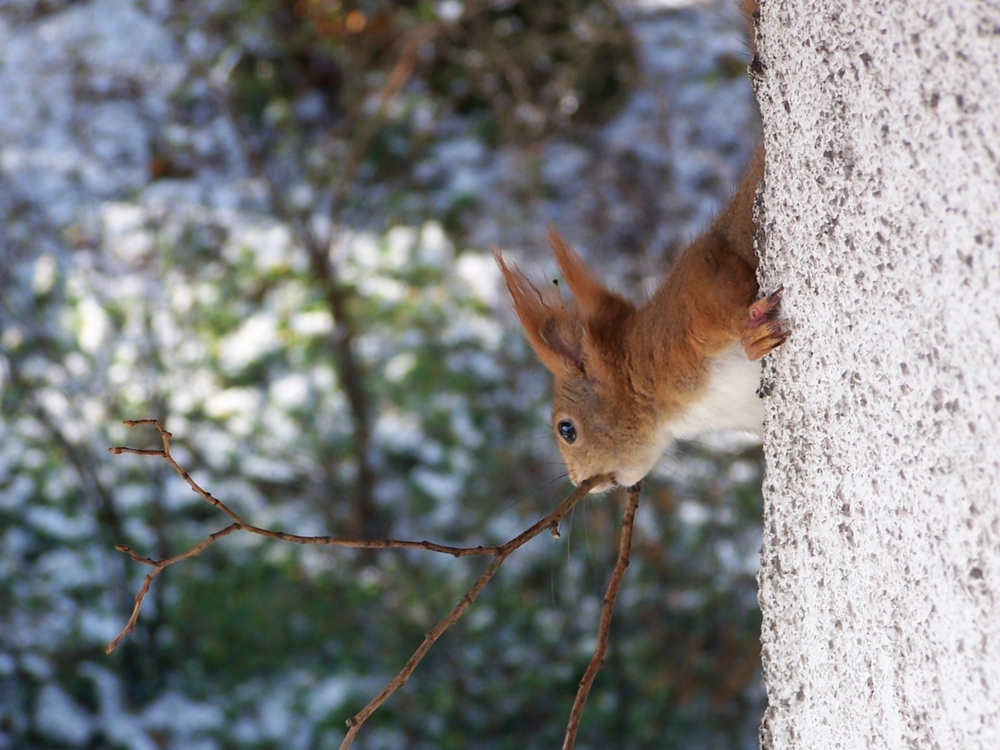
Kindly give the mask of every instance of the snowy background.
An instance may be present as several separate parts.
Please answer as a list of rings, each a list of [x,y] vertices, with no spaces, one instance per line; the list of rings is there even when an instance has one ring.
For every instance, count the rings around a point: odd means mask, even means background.
[[[547,381],[520,338],[487,250],[493,243],[539,274],[551,271],[542,239],[551,220],[614,285],[641,295],[681,244],[706,225],[735,183],[758,134],[743,33],[731,2],[565,3],[576,48],[610,35],[622,86],[607,102],[565,88],[547,111],[545,93],[534,100],[467,107],[461,75],[443,91],[425,69],[457,50],[445,73],[480,64],[452,26],[418,49],[416,70],[388,103],[380,99],[394,70],[359,42],[334,40],[326,57],[278,21],[307,12],[341,13],[337,2],[0,1],[0,747],[224,748],[336,748],[346,719],[376,692],[478,573],[474,564],[416,554],[357,554],[230,537],[199,557],[168,570],[155,584],[136,632],[110,657],[103,650],[125,621],[144,571],[113,550],[121,542],[155,558],[179,551],[226,524],[160,463],[106,452],[112,444],[155,446],[154,436],[124,429],[121,420],[156,415],[176,435],[176,457],[210,490],[257,524],[303,533],[358,534],[375,527],[393,536],[472,544],[504,542],[557,502],[567,489],[547,425]],[[760,467],[757,449],[735,443],[722,452],[692,443],[665,459],[644,497],[639,534],[607,665],[592,694],[579,747],[754,747],[763,698],[759,682],[756,597]],[[605,498],[582,505],[560,541],[539,540],[516,555],[462,624],[438,645],[411,680],[365,727],[359,747],[551,747],[561,734],[578,677],[589,657],[600,597],[617,544],[617,506]],[[371,431],[360,458],[350,395],[330,344],[349,327]],[[304,246],[311,239],[328,249],[348,311],[335,321]],[[455,20],[461,3],[400,3],[399,33]],[[504,15],[515,3],[499,3],[496,38],[533,40]],[[373,508],[359,508],[359,473],[371,469]],[[373,49],[383,3],[369,3]],[[372,69],[351,69],[343,50],[372,62]]]

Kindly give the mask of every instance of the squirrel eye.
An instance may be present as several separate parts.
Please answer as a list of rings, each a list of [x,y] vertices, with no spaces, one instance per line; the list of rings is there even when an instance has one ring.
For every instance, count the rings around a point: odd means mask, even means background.
[[[566,443],[571,444],[575,442],[577,437],[576,429],[572,421],[568,420],[563,420],[557,423],[557,430],[559,435]]]

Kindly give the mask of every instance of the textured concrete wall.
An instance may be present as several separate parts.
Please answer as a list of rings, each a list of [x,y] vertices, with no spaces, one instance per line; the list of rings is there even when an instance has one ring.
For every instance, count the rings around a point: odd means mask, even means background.
[[[764,749],[885,748],[1000,749],[1000,4],[966,0],[903,0],[845,3],[834,0],[763,0],[760,49],[764,68],[758,87],[768,154],[763,201],[766,238],[762,275],[767,289],[782,283],[793,336],[766,368],[773,387],[768,403],[765,536],[760,577],[764,670],[770,705],[761,734]]]

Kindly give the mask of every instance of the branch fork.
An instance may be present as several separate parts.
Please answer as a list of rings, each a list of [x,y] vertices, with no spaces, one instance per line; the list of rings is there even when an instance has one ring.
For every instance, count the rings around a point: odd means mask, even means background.
[[[361,540],[328,536],[304,536],[261,528],[247,522],[223,502],[201,487],[172,456],[170,442],[172,435],[155,419],[138,419],[124,421],[126,427],[152,426],[159,432],[163,449],[142,449],[120,446],[108,448],[113,455],[130,454],[164,459],[194,492],[228,517],[232,523],[215,532],[184,552],[159,560],[144,556],[122,543],[115,548],[136,562],[153,568],[145,577],[136,595],[132,612],[124,627],[106,649],[109,654],[134,630],[145,597],[157,576],[169,566],[199,554],[216,541],[238,531],[298,544],[321,545],[371,549],[420,549],[456,557],[485,556],[493,558],[484,571],[449,613],[425,634],[424,639],[398,673],[376,697],[346,721],[348,729],[339,750],[349,748],[366,720],[397,690],[405,684],[422,659],[442,635],[464,614],[505,561],[513,552],[546,530],[559,539],[559,523],[592,488],[608,483],[611,478],[603,475],[590,478],[582,483],[551,512],[520,534],[500,546],[456,547],[429,542],[388,539]],[[573,749],[587,696],[605,658],[615,600],[629,559],[634,522],[640,491],[638,484],[628,489],[617,561],[607,588],[600,617],[594,655],[579,684],[566,729],[563,750]]]

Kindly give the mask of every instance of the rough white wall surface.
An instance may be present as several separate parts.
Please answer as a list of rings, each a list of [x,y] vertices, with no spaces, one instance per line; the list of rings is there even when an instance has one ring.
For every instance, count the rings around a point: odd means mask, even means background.
[[[765,536],[760,577],[764,671],[770,706],[761,731],[764,749],[940,748],[962,750],[1000,748],[1000,3],[968,0],[901,0],[845,3],[834,0],[763,0],[760,49],[764,69],[758,86],[768,155],[763,200],[766,241],[761,275],[768,290],[781,283],[793,336],[769,362]]]

